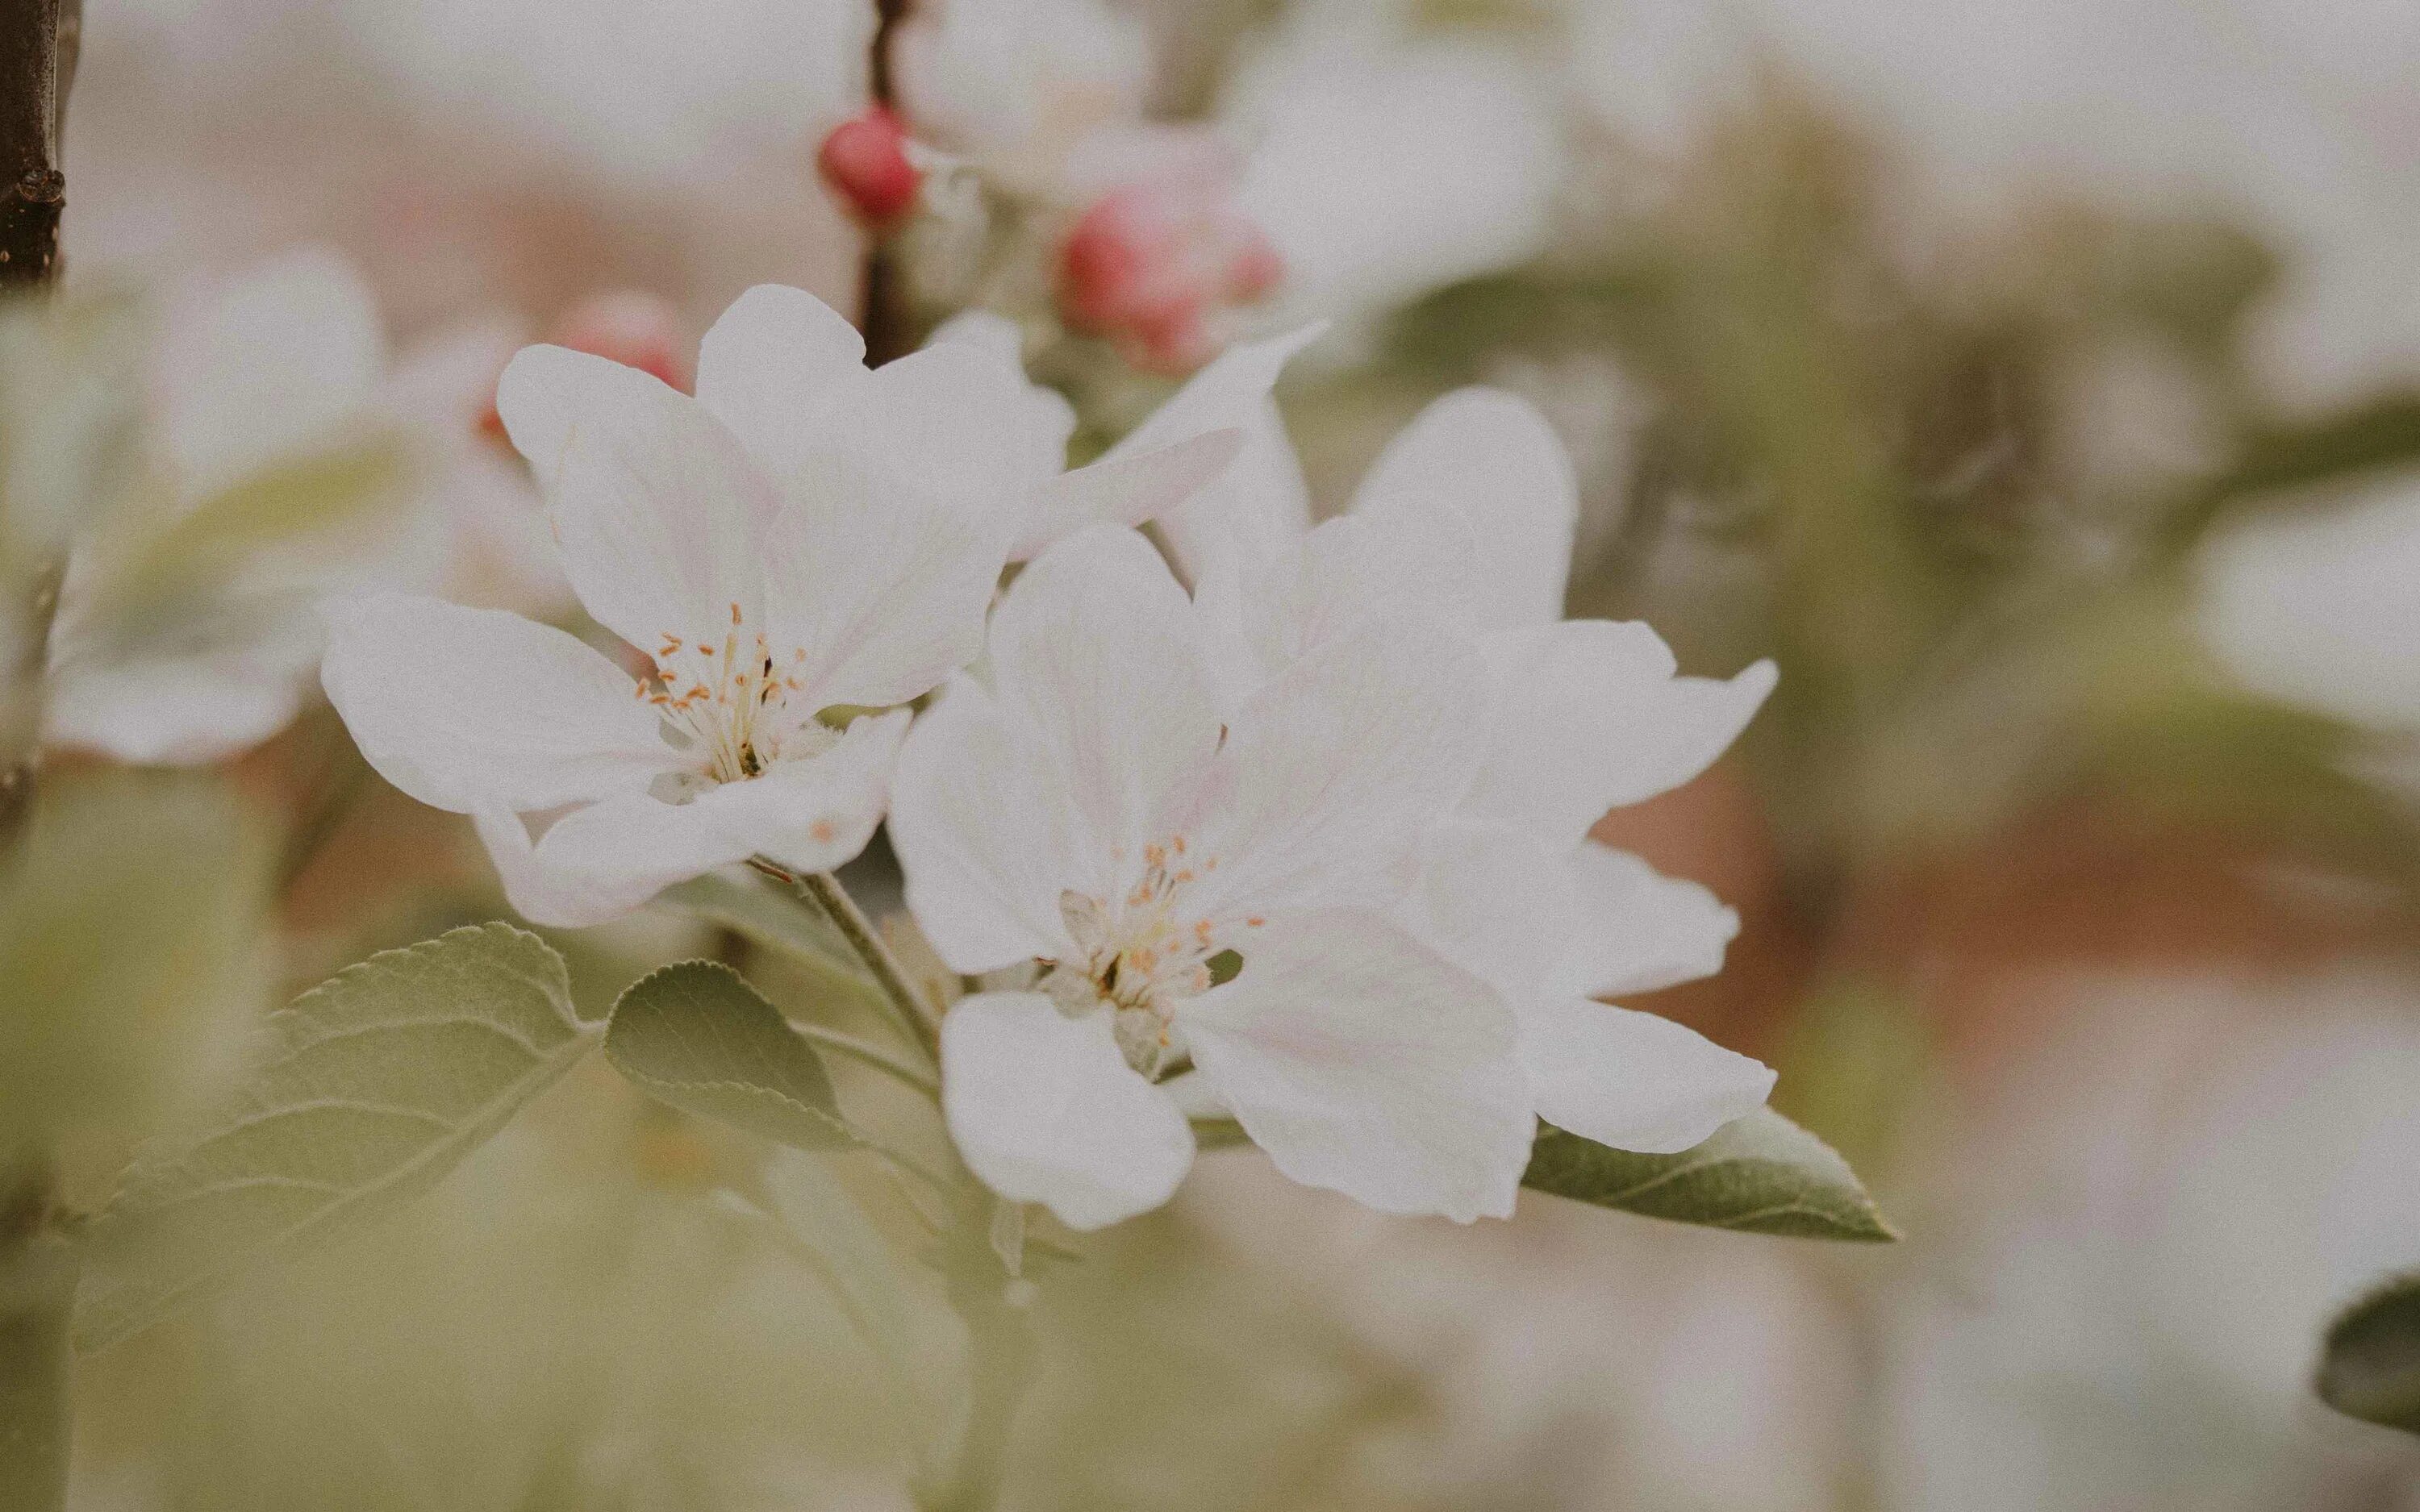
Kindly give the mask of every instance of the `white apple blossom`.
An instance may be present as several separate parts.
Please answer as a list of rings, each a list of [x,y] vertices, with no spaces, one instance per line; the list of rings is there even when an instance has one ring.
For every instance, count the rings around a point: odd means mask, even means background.
[[[1185,506],[1216,509],[1215,488],[1253,448],[1249,437],[1283,363],[1314,332],[1308,331],[1257,343],[1239,344],[1197,374],[1128,440],[1088,467],[1065,469],[1065,453],[1078,418],[1064,396],[1043,385],[1028,384],[1017,415],[1023,484],[1010,532],[1010,560],[1027,561],[1059,540],[1094,524],[1140,525]],[[935,331],[928,345],[959,344],[987,352],[1021,371],[1022,332],[1014,321],[989,311],[962,312]]]
[[[418,508],[335,512],[349,517],[322,528],[270,531],[271,542],[234,563],[161,561],[174,532],[202,506],[247,486],[276,489],[275,475],[371,442],[415,444],[431,481],[447,475],[425,413],[411,402],[412,364],[392,372],[374,299],[353,270],[329,251],[306,247],[176,301],[166,313],[148,386],[159,485],[120,515],[92,523],[72,552],[49,648],[45,740],[140,764],[191,764],[221,760],[271,737],[296,715],[318,660],[323,634],[314,600],[340,585],[424,580],[440,569],[444,533]]]
[[[1234,707],[1297,661],[1415,605],[1466,636],[1486,667],[1482,697],[1464,700],[1436,685],[1420,691],[1484,733],[1485,751],[1473,781],[1424,839],[1419,885],[1395,916],[1446,955],[1497,985],[1520,1015],[1522,1057],[1541,1118],[1599,1142],[1649,1152],[1683,1149],[1762,1102],[1774,1079],[1769,1070],[1665,1019],[1592,1001],[1600,995],[1646,991],[1717,971],[1738,920],[1705,890],[1587,839],[1607,810],[1647,799],[1698,775],[1732,741],[1774,685],[1774,668],[1761,661],[1727,682],[1677,676],[1673,655],[1646,625],[1559,619],[1575,514],[1575,484],[1559,440],[1528,402],[1499,392],[1468,389],[1438,400],[1384,451],[1346,514],[1290,539],[1273,525],[1293,504],[1242,510],[1239,527],[1256,537],[1211,556],[1197,601],[1217,656],[1222,707]]]
[[[1534,1130],[1511,1013],[1485,982],[1450,964],[1388,918],[1424,827],[1467,786],[1482,750],[1480,659],[1408,615],[1381,619],[1303,657],[1228,712],[1218,707],[1194,608],[1162,560],[1134,532],[1100,528],[1071,538],[1035,561],[1006,594],[990,625],[987,685],[961,675],[910,733],[897,776],[891,824],[915,916],[945,964],[966,974],[1039,964],[1032,991],[983,991],[955,1004],[942,1025],[943,1110],[974,1173],[1007,1197],[1043,1202],[1072,1227],[1093,1228],[1155,1207],[1172,1193],[1195,1153],[1187,1108],[1225,1109],[1293,1180],[1341,1191],[1380,1211],[1472,1217],[1509,1214]]]
[[[541,923],[593,924],[636,906],[666,885],[759,853],[803,871],[826,871],[858,854],[882,815],[892,763],[909,717],[905,704],[975,656],[1018,503],[1022,386],[1012,368],[961,346],[936,347],[868,372],[859,332],[809,294],[768,285],[744,293],[704,338],[694,399],[633,368],[560,347],[527,347],[506,369],[497,395],[503,421],[547,491],[566,575],[589,614],[647,659],[643,678],[561,629],[429,598],[385,594],[338,606],[322,679],[365,755],[391,782],[427,804],[473,815],[518,909]]]

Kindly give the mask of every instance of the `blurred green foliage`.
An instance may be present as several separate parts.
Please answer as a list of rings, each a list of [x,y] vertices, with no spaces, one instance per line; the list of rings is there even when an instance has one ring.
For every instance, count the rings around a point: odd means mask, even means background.
[[[53,774],[45,779],[21,842],[0,863],[0,1149],[15,1159],[38,1158],[63,1141],[123,1139],[147,1131],[234,1070],[236,1050],[268,991],[271,847],[264,824],[221,777],[196,774],[96,771]]]
[[[1575,571],[1573,612],[1651,619],[1701,666],[1776,656],[1783,677],[1748,741],[1795,878],[1819,897],[1852,872],[1916,850],[1973,842],[2035,807],[2081,794],[2237,829],[2315,860],[2412,887],[2420,869],[2409,817],[2341,771],[2354,733],[2237,689],[2198,648],[2190,624],[2192,551],[2234,511],[2294,505],[2312,486],[2420,464],[2420,394],[2382,393],[2314,416],[2266,397],[2251,334],[2279,266],[2260,243],[2223,220],[2142,216],[2045,198],[2018,205],[1983,231],[1937,225],[1885,150],[1771,78],[1668,164],[1605,153],[1605,177],[1645,174],[1654,192],[1588,194],[1555,250],[1531,264],[1447,289],[1393,317],[1378,375],[1413,390],[1605,369],[1615,375],[1636,429],[1583,484],[1615,523]]]

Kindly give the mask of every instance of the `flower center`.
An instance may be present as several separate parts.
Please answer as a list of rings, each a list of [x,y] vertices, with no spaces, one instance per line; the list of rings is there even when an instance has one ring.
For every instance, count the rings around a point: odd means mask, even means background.
[[[1112,1011],[1118,1044],[1134,1070],[1154,1079],[1180,1066],[1187,1053],[1172,1019],[1177,1005],[1232,978],[1241,966],[1241,955],[1222,943],[1219,922],[1185,907],[1187,886],[1217,868],[1216,856],[1188,860],[1186,836],[1144,847],[1144,874],[1123,897],[1104,900],[1069,890],[1061,896],[1063,918],[1081,956],[1050,964],[1041,986],[1071,1015],[1105,1007]],[[1260,918],[1244,918],[1247,927],[1258,927]]]
[[[793,648],[786,658],[778,658],[766,634],[749,629],[738,603],[730,605],[730,627],[719,644],[706,640],[693,644],[668,631],[652,654],[658,677],[639,685],[638,697],[656,705],[665,721],[692,744],[705,778],[719,784],[757,777],[783,755],[811,755],[830,747],[834,737],[805,710],[789,705],[802,688],[796,671],[805,658],[804,648]]]

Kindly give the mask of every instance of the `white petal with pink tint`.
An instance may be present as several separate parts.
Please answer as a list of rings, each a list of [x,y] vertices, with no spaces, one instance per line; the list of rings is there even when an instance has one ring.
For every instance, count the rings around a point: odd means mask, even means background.
[[[1339,1191],[1382,1211],[1441,1214],[1461,1221],[1510,1214],[1534,1132],[1528,1089],[1516,1058],[1513,1017],[1491,987],[1444,962],[1374,915],[1333,910],[1274,922],[1247,942],[1238,978],[1183,1008],[1178,1017],[1202,1075],[1280,1170],[1297,1181]]]
[[[1046,996],[1029,993],[985,993],[960,1000],[942,1020],[943,1108],[950,1132],[967,1164],[992,1190],[1012,1200],[1041,1202],[1071,1228],[1092,1230],[1156,1208],[1169,1199],[1189,1167],[1196,1149],[1190,1128],[1169,1097],[1129,1068],[1114,1042],[1104,1016],[1069,1019]]]
[[[429,598],[389,594],[331,604],[332,633],[322,668],[323,685],[363,754],[391,783],[426,804],[461,813],[479,809],[542,810],[644,788],[656,775],[681,764],[681,754],[664,741],[655,709],[634,698],[636,686],[627,672],[568,633],[497,610],[468,609]]]
[[[737,437],[768,476],[780,481],[797,472],[813,450],[832,445],[835,414],[868,380],[862,338],[853,325],[809,293],[779,285],[761,285],[748,289],[719,317],[701,342],[697,371],[696,398]]]

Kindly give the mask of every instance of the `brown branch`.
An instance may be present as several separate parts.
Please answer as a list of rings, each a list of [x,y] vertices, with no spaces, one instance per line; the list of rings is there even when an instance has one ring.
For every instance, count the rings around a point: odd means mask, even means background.
[[[63,0],[71,8],[63,18],[62,0],[0,0],[0,179],[8,186],[0,195],[0,286],[23,286],[48,282],[54,272],[65,186],[58,157],[67,85],[80,32],[80,0]]]
[[[879,365],[906,353],[909,333],[903,305],[900,273],[895,250],[888,237],[876,234],[870,241],[863,269],[861,329],[866,342],[868,365]],[[894,32],[909,11],[909,0],[877,0],[876,26],[869,50],[869,76],[871,96],[876,104],[895,105],[895,79],[892,59]]]
[[[37,287],[50,282],[55,270],[65,180],[57,162],[68,87],[80,39],[82,0],[0,0],[0,289]],[[40,682],[63,563],[19,563],[6,575],[19,599],[3,609],[17,620],[7,641],[16,650],[14,664],[0,667],[0,850],[13,843],[30,809],[39,751],[41,697]]]
[[[77,1271],[77,1253],[56,1226],[56,1176],[46,1155],[0,1173],[0,1512],[54,1512],[65,1504],[70,1419],[68,1332]],[[66,97],[80,36],[81,0],[0,0],[0,289],[39,289],[54,277],[65,184],[58,159]],[[15,601],[0,608],[12,618],[13,664],[0,668],[0,852],[13,851],[29,815],[39,750],[42,673],[64,564],[54,561],[15,563],[5,574]]]

